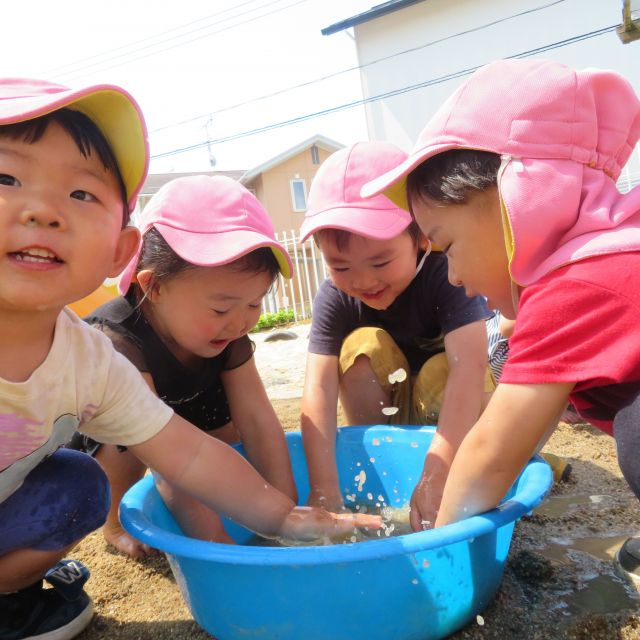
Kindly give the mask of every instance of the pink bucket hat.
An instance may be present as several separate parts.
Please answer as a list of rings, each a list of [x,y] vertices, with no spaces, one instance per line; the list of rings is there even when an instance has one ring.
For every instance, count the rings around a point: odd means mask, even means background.
[[[615,72],[595,69],[575,70],[551,60],[499,60],[479,69],[445,102],[423,129],[413,150],[405,161],[363,186],[362,195],[368,197],[383,193],[401,207],[408,208],[405,177],[425,160],[450,149],[478,149],[500,154],[504,160],[497,179],[507,224],[506,240],[512,278],[521,285],[529,284],[558,266],[591,256],[623,250],[640,250],[639,189],[621,196],[614,184],[640,136],[640,102],[629,82]]]
[[[300,231],[301,235],[300,242],[304,242],[310,235],[323,228],[341,229],[371,238],[385,240],[399,235],[411,222],[411,216],[391,202],[383,195],[368,199],[360,197],[360,189],[364,183],[404,161],[408,155],[390,142],[359,142],[333,153],[320,167],[312,183],[308,199],[308,208]]]
[[[77,89],[70,89],[64,86],[41,80],[18,78],[0,78],[0,126],[28,121],[63,108],[80,111],[88,117],[97,125],[112,149],[124,182],[130,209],[135,208],[137,196],[147,175],[149,156],[146,127],[141,110],[131,95],[119,87],[105,84],[88,86]]]
[[[225,176],[215,176],[196,175],[176,179],[164,184],[151,199],[140,215],[138,225],[143,236],[154,226],[177,255],[193,265],[203,266],[218,266],[227,264],[260,247],[269,247],[273,252],[283,276],[288,278],[292,276],[293,266],[287,251],[276,241],[273,224],[267,212],[255,196],[238,182]],[[135,275],[142,247],[142,240],[136,253],[121,275],[118,286],[120,293],[125,295]]]

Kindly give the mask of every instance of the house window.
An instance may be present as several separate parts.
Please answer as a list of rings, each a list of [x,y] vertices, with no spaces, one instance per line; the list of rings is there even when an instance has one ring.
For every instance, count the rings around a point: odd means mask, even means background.
[[[316,145],[312,145],[310,149],[311,152],[311,156],[312,164],[317,165],[321,164],[320,163],[318,147]]]
[[[297,212],[302,212],[307,210],[307,202],[306,185],[304,179],[294,179],[290,181],[291,187],[293,210]]]

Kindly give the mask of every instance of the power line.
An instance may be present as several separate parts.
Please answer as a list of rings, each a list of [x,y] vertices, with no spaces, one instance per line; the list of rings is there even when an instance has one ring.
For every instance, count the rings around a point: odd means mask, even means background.
[[[566,2],[568,0],[556,0],[547,4],[504,17],[491,22],[434,40],[427,43],[376,59],[362,65],[357,65],[295,85],[218,109],[174,123],[162,126],[150,131],[151,134],[180,126],[248,105],[257,102],[290,92],[298,89],[325,81],[343,74],[369,67],[396,57],[421,50],[461,36],[480,31],[503,22],[532,13]]]
[[[220,29],[200,35],[190,39],[185,42],[181,42],[139,55],[135,57],[103,66],[97,70],[92,70],[91,67],[95,67],[127,56],[177,39],[176,37],[169,38],[153,45],[149,45],[142,47],[127,54],[120,54],[104,60],[98,63],[88,65],[68,74],[63,74],[63,77],[72,78],[83,77],[89,74],[110,69],[161,53],[221,33],[291,8],[300,4],[311,1],[309,0],[297,0],[287,5]],[[261,6],[233,16],[235,18],[278,3],[283,0],[273,0]],[[202,27],[177,37],[183,37],[196,31],[200,31],[208,27]],[[209,27],[214,26],[230,19],[230,17],[218,22],[207,26]]]
[[[152,155],[150,159],[155,159],[172,156],[213,144],[218,144],[262,133],[333,113],[374,102],[438,84],[469,75],[484,65],[477,65],[459,71],[415,84],[395,89],[385,93],[333,107],[287,120],[211,140],[201,142],[174,150]],[[617,24],[597,30],[576,36],[570,38],[506,57],[506,59],[530,57],[553,49],[560,48],[580,41],[587,40],[616,30]]]
[[[258,0],[247,0],[247,1],[187,23],[182,24],[165,31],[156,34],[109,50],[86,57],[81,60],[77,60],[54,68],[45,73],[42,77],[51,77],[58,73],[64,73],[67,68],[79,65],[83,65],[87,66],[87,62],[93,59],[109,56],[115,52],[133,47],[136,45],[159,38],[167,34],[184,29],[195,24],[199,23],[224,14],[242,7],[260,1]],[[98,64],[105,61],[98,61]]]

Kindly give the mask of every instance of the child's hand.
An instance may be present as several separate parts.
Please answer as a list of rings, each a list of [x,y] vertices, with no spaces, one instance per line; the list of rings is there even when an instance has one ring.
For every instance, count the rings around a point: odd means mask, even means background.
[[[417,532],[434,528],[435,523],[442,496],[444,485],[444,481],[435,479],[432,475],[428,475],[424,471],[420,480],[416,486],[412,495],[410,503],[410,522],[412,530]]]
[[[322,509],[311,507],[296,507],[289,513],[278,534],[278,538],[286,540],[293,540],[310,542],[315,540],[343,538],[357,528],[361,527],[375,530],[382,528],[382,517],[378,515],[351,513],[333,513]]]

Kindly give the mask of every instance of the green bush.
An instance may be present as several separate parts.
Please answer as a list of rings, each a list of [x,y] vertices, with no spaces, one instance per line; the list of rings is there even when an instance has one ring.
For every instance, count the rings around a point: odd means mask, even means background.
[[[293,310],[286,310],[282,309],[275,313],[270,312],[261,315],[257,324],[251,331],[252,333],[282,325],[291,323],[295,321]]]

